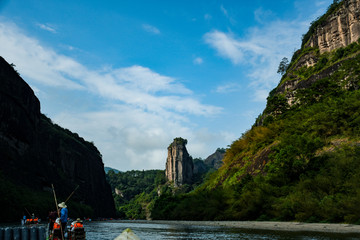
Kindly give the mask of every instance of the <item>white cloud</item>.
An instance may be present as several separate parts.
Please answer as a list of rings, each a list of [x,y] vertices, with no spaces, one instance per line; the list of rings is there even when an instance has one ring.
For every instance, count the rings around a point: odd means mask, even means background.
[[[124,105],[117,105],[108,110],[78,114],[64,112],[55,116],[54,121],[70,129],[77,129],[84,138],[94,142],[99,149],[106,161],[105,164],[122,170],[141,169],[165,169],[165,165],[167,154],[167,148],[174,138],[179,136],[188,139],[187,149],[192,157],[200,157],[204,158],[213,153],[219,147],[226,147],[220,145],[224,142],[230,142],[237,137],[233,134],[224,132],[216,133],[212,133],[206,129],[202,129],[195,131],[189,127],[184,126],[182,119],[147,112]]]
[[[203,59],[199,57],[196,57],[193,61],[194,64],[197,65],[201,65],[203,63]]]
[[[269,22],[270,18],[274,19],[274,13],[270,10],[265,10],[261,7],[257,9],[256,9],[254,13],[254,17],[256,21],[262,24]]]
[[[151,25],[147,24],[143,24],[142,26],[144,30],[150,33],[155,34],[156,34],[156,35],[161,33],[159,29]]]
[[[37,26],[44,30],[52,33],[56,33],[56,31],[54,27],[48,24],[44,24],[38,23]]]
[[[240,65],[247,66],[248,70],[248,75],[251,81],[249,84],[252,88],[254,92],[254,96],[253,100],[262,102],[266,101],[267,94],[271,89],[275,87],[281,77],[277,73],[277,68],[279,63],[283,57],[291,58],[293,51],[300,46],[301,36],[307,29],[307,21],[302,21],[295,19],[292,21],[282,21],[278,20],[269,22],[259,27],[255,27],[248,30],[248,34],[242,38],[238,38],[232,33],[227,33],[216,30],[209,32],[204,35],[205,42],[211,47],[215,49],[220,56],[231,61],[235,65]]]
[[[192,91],[182,84],[178,79],[160,74],[148,68],[137,65],[115,69],[109,66],[99,70],[92,70],[72,58],[62,55],[51,49],[45,47],[37,40],[28,36],[14,24],[0,21],[0,53],[7,61],[15,64],[22,77],[38,92],[48,94],[43,89],[51,88],[64,91],[70,99],[75,89],[77,94],[82,94],[82,102],[93,102],[97,99],[105,100],[107,105],[97,106],[98,111],[87,109],[81,112],[76,105],[67,107],[68,110],[63,110],[60,106],[51,106],[55,109],[59,108],[56,116],[49,116],[58,124],[77,133],[89,141],[94,141],[103,155],[105,164],[122,170],[135,169],[164,168],[167,146],[177,136],[187,136],[195,142],[197,137],[192,128],[194,127],[189,119],[191,115],[204,116],[211,116],[220,112],[221,108],[201,103]],[[204,149],[191,153],[197,156],[209,151],[209,144],[205,152]],[[223,141],[222,134],[216,137],[216,141]]]
[[[219,55],[225,58],[229,58],[234,64],[238,64],[243,58],[243,53],[239,47],[238,45],[238,41],[235,40],[232,36],[217,30],[213,31],[205,34],[204,39],[205,37],[205,42],[212,46],[212,47],[216,49]]]
[[[237,83],[227,83],[222,85],[221,85],[217,87],[215,91],[218,93],[222,93],[222,94],[226,93],[235,92],[239,91],[241,89],[241,85]]]

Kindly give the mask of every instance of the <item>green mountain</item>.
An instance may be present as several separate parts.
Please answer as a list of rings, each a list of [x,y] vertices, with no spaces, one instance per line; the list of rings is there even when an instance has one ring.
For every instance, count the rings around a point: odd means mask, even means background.
[[[279,67],[279,72],[283,74],[279,84],[269,95],[266,108],[249,131],[233,142],[226,151],[222,166],[216,171],[199,187],[190,193],[175,195],[170,193],[161,195],[154,204],[151,214],[152,219],[219,220],[266,220],[324,222],[337,222],[360,223],[360,72],[360,0],[355,0],[334,1],[325,14],[312,23],[308,32],[304,35],[301,49],[295,52],[289,64],[284,58]]]

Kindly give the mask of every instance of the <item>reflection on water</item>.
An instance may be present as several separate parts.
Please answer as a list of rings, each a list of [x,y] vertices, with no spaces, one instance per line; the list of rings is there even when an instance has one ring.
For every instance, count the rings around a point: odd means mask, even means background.
[[[122,233],[122,231],[127,228],[131,228],[137,236],[138,236],[143,240],[169,240],[174,239],[187,240],[224,239],[230,240],[234,239],[255,240],[265,239],[284,240],[292,239],[303,240],[327,240],[344,239],[348,240],[359,239],[360,236],[341,234],[313,233],[302,233],[280,232],[263,231],[253,230],[244,230],[211,226],[200,226],[180,225],[172,223],[166,224],[160,224],[143,221],[125,222],[111,221],[109,222],[93,222],[85,224],[87,240],[112,240]]]

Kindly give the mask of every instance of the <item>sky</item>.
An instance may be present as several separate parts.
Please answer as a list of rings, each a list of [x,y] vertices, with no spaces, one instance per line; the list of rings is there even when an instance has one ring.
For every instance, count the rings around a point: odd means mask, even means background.
[[[34,91],[41,104],[41,111],[55,123],[76,133],[88,141],[94,142],[101,153],[105,165],[122,171],[133,170],[165,169],[167,148],[175,137],[188,139],[187,150],[192,157],[205,159],[218,148],[227,148],[253,125],[258,115],[264,110],[268,93],[277,86],[281,77],[276,71],[283,57],[291,59],[293,52],[300,48],[302,35],[306,33],[312,21],[324,13],[333,0],[254,0],[250,1],[236,0],[106,0],[60,0],[0,0],[0,55],[9,63],[15,64],[15,68]]]

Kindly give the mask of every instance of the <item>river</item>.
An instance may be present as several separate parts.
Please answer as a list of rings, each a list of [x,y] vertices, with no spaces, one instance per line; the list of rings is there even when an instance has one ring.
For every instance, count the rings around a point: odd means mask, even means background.
[[[303,240],[326,240],[345,239],[347,240],[360,239],[360,237],[353,234],[336,234],[322,233],[300,232],[302,233],[286,232],[263,231],[255,230],[244,230],[233,228],[210,226],[186,225],[176,224],[172,222],[167,224],[161,223],[162,224],[144,221],[124,222],[109,222],[94,222],[86,223],[85,226],[87,236],[87,240],[112,240],[118,236],[124,229],[129,228],[133,230],[135,234],[143,240],[169,240],[173,239],[186,240],[225,239],[229,240],[236,239],[261,240],[259,239],[288,240],[292,239]]]
[[[192,225],[179,223],[175,221],[164,223],[165,222],[147,221],[94,221],[92,222],[85,222],[84,225],[87,240],[112,240],[122,233],[122,231],[128,228],[132,229],[135,234],[142,240],[210,240],[214,239],[229,240],[241,239],[248,240],[266,240],[264,239],[278,240],[337,240],[341,239],[350,240],[360,239],[360,234],[317,233],[313,232],[294,232],[274,231],[252,230],[246,230],[237,228],[213,226],[205,226],[196,224]],[[18,227],[21,225],[15,224],[0,224],[0,227]]]

